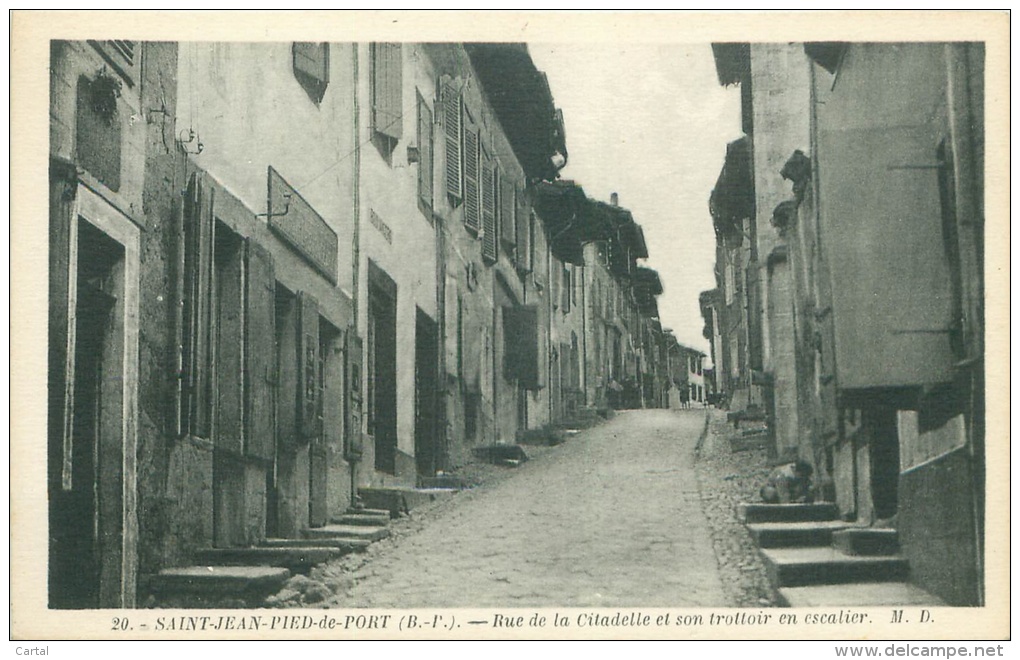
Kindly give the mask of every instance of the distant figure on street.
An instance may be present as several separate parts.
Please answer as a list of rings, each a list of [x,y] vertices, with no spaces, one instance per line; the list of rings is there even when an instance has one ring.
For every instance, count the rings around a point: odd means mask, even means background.
[[[761,488],[760,493],[763,502],[772,504],[807,503],[813,502],[812,476],[813,472],[812,465],[802,460],[776,468],[770,476],[767,483]]]

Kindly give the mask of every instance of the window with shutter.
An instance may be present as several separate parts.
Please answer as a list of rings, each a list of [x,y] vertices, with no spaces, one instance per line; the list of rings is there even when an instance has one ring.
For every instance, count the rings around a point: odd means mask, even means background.
[[[461,95],[450,83],[445,83],[442,88],[444,135],[445,139],[446,177],[446,192],[453,200],[457,201],[463,199],[462,139],[464,139],[462,118]]]
[[[129,87],[133,87],[139,80],[140,46],[139,42],[128,40],[88,40],[89,44],[96,50],[107,64],[127,83]]]
[[[243,455],[245,427],[243,397],[244,346],[246,330],[244,319],[243,287],[245,262],[243,239],[218,221],[215,227],[213,266],[213,300],[211,322],[212,347],[211,364],[214,419],[213,438],[217,449],[236,455]]]
[[[477,233],[481,227],[481,209],[479,185],[481,179],[479,169],[479,143],[477,130],[471,126],[466,126],[464,133],[464,225]]]
[[[296,78],[314,102],[317,103],[321,101],[329,82],[329,47],[328,43],[302,42],[294,42],[292,47],[293,59],[293,71]]]
[[[508,253],[512,253],[516,244],[516,201],[515,197],[516,191],[513,181],[507,177],[501,177],[499,194],[500,210],[499,216],[500,236]]]
[[[401,43],[373,43],[371,49],[372,89],[372,125],[374,132],[391,140],[391,149],[402,136],[402,60]]]
[[[536,390],[542,387],[541,376],[544,370],[540,368],[539,308],[535,304],[526,306],[504,307],[502,313],[504,328],[504,372],[508,379],[516,380],[522,388]]]
[[[519,186],[515,191],[515,220],[516,246],[515,253],[516,265],[519,271],[525,273],[532,271],[531,252],[531,244],[530,212],[527,206],[524,192]]]
[[[183,252],[178,259],[182,275],[180,284],[182,316],[181,347],[180,433],[209,439],[211,435],[211,369],[210,342],[214,224],[213,219],[213,195],[196,174],[191,177],[186,193],[183,220],[183,239],[180,244]]]
[[[498,258],[498,242],[497,235],[498,231],[496,215],[496,182],[497,172],[491,163],[485,158],[482,171],[482,257],[489,262],[495,262]]]
[[[418,130],[417,139],[419,152],[418,187],[419,197],[426,207],[426,217],[431,221],[431,211],[433,204],[433,114],[423,98],[419,95],[417,100],[418,108]]]
[[[277,367],[276,362],[275,274],[272,256],[267,249],[248,238],[246,249],[247,266],[245,298],[247,330],[244,336],[245,353],[246,429],[245,455],[271,461],[275,455],[274,435],[275,431],[275,416],[274,385]]]

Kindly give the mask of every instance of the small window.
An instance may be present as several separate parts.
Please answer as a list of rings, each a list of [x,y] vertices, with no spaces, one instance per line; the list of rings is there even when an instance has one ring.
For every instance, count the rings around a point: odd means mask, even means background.
[[[293,70],[296,78],[305,90],[314,103],[319,103],[323,99],[329,80],[329,45],[325,43],[301,42],[293,42]]]

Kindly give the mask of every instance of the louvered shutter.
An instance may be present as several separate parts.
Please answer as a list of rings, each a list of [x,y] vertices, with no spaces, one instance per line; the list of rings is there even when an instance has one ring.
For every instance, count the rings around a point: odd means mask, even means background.
[[[496,216],[496,207],[495,170],[487,158],[482,168],[482,257],[493,263],[498,259],[498,246]]]
[[[524,192],[519,186],[515,192],[515,216],[516,248],[515,255],[517,268],[524,273],[532,271],[530,236],[530,214]]]
[[[190,179],[186,194],[184,216],[184,256],[183,260],[184,280],[182,326],[183,349],[182,372],[182,431],[198,437],[210,438],[210,359],[211,296],[214,226],[212,209],[214,196],[203,184],[198,174],[194,174]]]
[[[301,293],[298,297],[299,316],[298,323],[298,417],[299,442],[307,442],[320,433],[320,418],[318,412],[319,380],[319,339],[318,304],[314,297],[306,293]]]
[[[419,194],[421,199],[430,209],[433,205],[433,115],[432,111],[421,97],[418,97],[418,131],[419,165],[418,174]]]
[[[510,250],[515,245],[516,239],[516,223],[515,218],[516,206],[515,195],[516,191],[512,180],[507,177],[500,177],[500,212],[499,216],[501,238]]]
[[[446,177],[446,190],[448,195],[453,198],[459,200],[463,198],[462,145],[462,121],[461,98],[460,94],[449,82],[442,86],[443,115],[445,139]]]
[[[481,210],[479,185],[480,181],[478,132],[472,127],[466,127],[464,134],[464,223],[468,228],[478,232],[481,226],[480,219]]]
[[[402,70],[401,43],[373,43],[372,48],[373,98],[373,129],[378,133],[398,141],[402,136]]]
[[[275,453],[274,440],[275,418],[274,384],[276,377],[275,271],[271,254],[262,246],[248,238],[246,249],[247,255],[245,359],[247,436],[245,450],[246,455],[271,461]]]

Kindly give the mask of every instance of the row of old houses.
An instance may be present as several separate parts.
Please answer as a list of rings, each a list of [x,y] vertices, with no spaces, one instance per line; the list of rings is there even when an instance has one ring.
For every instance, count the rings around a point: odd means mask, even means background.
[[[710,340],[717,388],[735,418],[760,416],[767,420],[777,462],[802,459],[814,465],[817,480],[831,483],[839,515],[860,525],[895,526],[912,581],[952,605],[983,604],[984,509],[983,120],[983,45],[962,43],[726,43],[713,45],[720,84],[740,86],[743,136],[730,144],[709,204],[716,234],[716,288],[700,295],[706,338]]]
[[[250,547],[272,538],[295,539],[348,509],[364,488],[408,488],[464,464],[478,446],[513,443],[529,430],[563,425],[602,409],[669,405],[670,392],[689,387],[689,398],[703,399],[701,358],[684,355],[658,322],[659,275],[637,262],[649,255],[641,228],[623,207],[589,199],[579,185],[557,179],[567,157],[563,122],[545,78],[520,44],[324,43],[164,43],[115,41],[52,41],[50,56],[50,204],[48,405],[49,595],[51,607],[130,607],[138,604],[144,579],[168,567],[187,566],[202,549]]]

